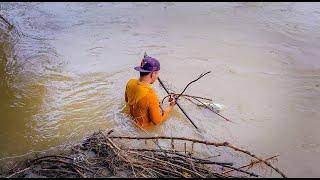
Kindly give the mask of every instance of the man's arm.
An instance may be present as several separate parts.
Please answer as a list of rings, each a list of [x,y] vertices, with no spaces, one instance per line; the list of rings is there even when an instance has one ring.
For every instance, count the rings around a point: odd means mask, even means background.
[[[164,110],[162,116],[161,113],[158,98],[155,93],[151,93],[149,96],[149,106],[148,110],[151,121],[157,125],[161,123],[167,119],[169,112],[173,109],[174,103],[170,103],[170,106],[168,107]]]
[[[125,94],[125,102],[128,102],[127,91],[127,87],[126,85]]]
[[[125,92],[125,102],[128,102],[127,92]]]

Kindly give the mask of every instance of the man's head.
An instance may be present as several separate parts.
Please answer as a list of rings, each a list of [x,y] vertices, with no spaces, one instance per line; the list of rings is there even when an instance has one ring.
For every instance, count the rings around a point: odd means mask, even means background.
[[[140,66],[135,67],[134,69],[140,72],[140,78],[144,78],[149,80],[151,84],[155,82],[157,79],[159,74],[160,66],[160,62],[154,58],[150,57],[145,54],[145,55],[141,62]]]

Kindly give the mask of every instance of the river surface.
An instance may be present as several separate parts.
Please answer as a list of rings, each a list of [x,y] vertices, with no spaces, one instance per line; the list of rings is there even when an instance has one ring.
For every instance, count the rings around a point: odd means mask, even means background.
[[[100,129],[112,129],[125,135],[147,135],[136,127],[122,112],[124,105],[124,89],[128,79],[139,77],[132,67],[139,64],[145,52],[161,61],[160,77],[172,91],[181,92],[187,83],[207,71],[213,71],[189,87],[186,94],[212,98],[215,102],[226,106],[221,113],[236,123],[230,123],[211,112],[197,107],[187,101],[180,102],[194,122],[202,131],[207,140],[216,141],[228,141],[264,157],[280,155],[276,166],[290,177],[320,177],[320,171],[320,34],[320,3],[269,2],[225,3],[146,3],[106,3],[15,3],[1,2],[0,7],[0,14],[16,27],[9,32],[2,21],[0,55],[1,97],[0,108],[1,117],[0,134],[0,160],[7,161],[26,154],[45,150],[81,140],[85,136]],[[193,127],[176,106],[168,121],[146,134],[150,135],[167,135],[200,138]],[[161,100],[166,94],[157,82],[153,85]]]

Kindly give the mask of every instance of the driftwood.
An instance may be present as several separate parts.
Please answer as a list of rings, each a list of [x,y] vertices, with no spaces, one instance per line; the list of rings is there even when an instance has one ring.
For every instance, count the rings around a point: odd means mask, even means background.
[[[8,28],[9,30],[13,28],[13,25],[6,19],[1,15],[0,14],[0,19],[2,19],[8,26]]]
[[[179,108],[188,119],[193,125],[197,130],[198,128],[187,114],[177,101],[176,102],[176,103]],[[163,83],[161,79],[158,77],[158,80],[160,84],[165,90],[169,95],[170,93]]]
[[[274,167],[268,162],[260,158],[246,150],[239,148],[227,142],[217,143],[213,142],[209,142],[200,140],[193,139],[180,137],[167,137],[163,136],[151,137],[133,137],[123,136],[120,136],[116,137],[111,137],[109,138],[122,139],[172,139],[177,140],[190,141],[194,143],[198,143],[208,145],[212,145],[218,147],[223,146],[228,147],[236,151],[238,151],[246,154],[250,156],[267,165],[273,169],[284,177],[286,177],[279,169]]]
[[[240,169],[248,167],[254,167],[252,166],[262,161],[253,161],[251,162],[247,165],[245,165],[238,168]],[[275,156],[273,156],[264,160],[265,161],[267,161],[275,158],[279,156],[277,155]],[[231,172],[235,170],[230,170],[222,172],[222,174],[230,173]]]
[[[161,102],[161,104],[163,104],[165,99],[169,97],[175,97],[176,101],[177,101],[180,96],[184,97],[188,100],[194,104],[198,105],[188,98],[191,98],[195,100],[205,107],[209,110],[216,114],[225,120],[229,122],[234,122],[229,119],[225,117],[211,109],[208,105],[204,104],[200,99],[205,100],[212,101],[212,99],[203,97],[189,95],[183,94],[186,90],[188,86],[195,82],[206,75],[207,74],[211,72],[212,71],[209,71],[205,73],[200,75],[198,78],[188,83],[188,84],[180,94],[173,93],[169,93],[169,92],[165,87],[161,80],[159,80],[159,81],[162,86],[166,91],[169,94],[163,98]],[[192,120],[185,114],[190,121]],[[179,106],[180,108],[180,105]]]
[[[179,108],[188,119],[193,125],[197,130],[198,128],[187,114],[185,111],[178,102],[177,102],[180,96],[183,95],[183,94],[189,86],[193,83],[197,81],[203,77],[207,74],[211,72],[210,70],[209,72],[207,72],[203,74],[202,74],[196,79],[188,83],[187,85],[180,94],[177,94],[179,95],[175,97],[175,99],[176,103]],[[164,84],[158,76],[158,80],[161,86],[164,88],[168,95],[170,95],[171,94],[165,86]],[[146,57],[146,52],[145,55]],[[163,99],[162,102],[163,104]]]
[[[192,98],[194,99],[201,104],[214,113],[226,120],[227,121],[232,122],[234,122],[225,117],[221,115],[213,110],[208,106],[198,99],[196,98]]]
[[[209,71],[205,73],[200,75],[198,78],[188,83],[186,87],[184,89],[175,99],[178,100],[179,98],[186,90],[191,84],[197,81],[203,77],[207,74],[211,73],[211,71]]]
[[[37,158],[28,162],[24,167],[20,167],[13,170],[5,177],[25,177],[29,173],[43,177],[78,177],[82,178],[87,177],[105,177],[112,176],[125,177],[165,178],[180,177],[185,178],[189,177],[196,178],[198,177],[203,178],[218,177],[222,178],[239,177],[264,177],[254,172],[243,169],[246,166],[236,167],[233,162],[224,162],[218,161],[213,158],[207,159],[200,156],[196,156],[193,152],[188,152],[186,146],[187,142],[192,142],[192,147],[194,144],[211,145],[222,148],[226,147],[239,152],[249,155],[250,158],[258,159],[258,161],[252,161],[247,167],[258,163],[262,163],[273,169],[283,177],[287,177],[281,171],[266,161],[275,157],[273,157],[263,160],[252,153],[225,142],[219,143],[213,142],[209,142],[193,139],[174,137],[167,137],[163,136],[157,137],[141,137],[119,136],[111,136],[112,130],[105,134],[100,131],[86,138],[81,145],[76,145],[73,149],[77,150],[68,156],[62,155],[50,155]],[[170,140],[172,144],[177,141],[184,142],[184,149],[168,149],[128,148],[121,143],[121,139],[134,141],[155,140]],[[86,155],[90,152],[94,152],[94,156]],[[109,171],[108,175],[102,172]]]
[[[183,94],[180,96],[187,97],[188,97],[196,99],[200,99],[210,101],[212,101],[212,99],[198,96],[194,96],[185,94]],[[163,104],[165,99],[172,96],[178,96],[179,94],[174,93],[170,93],[162,99],[161,104]]]
[[[182,108],[180,104],[179,105],[177,101],[181,96],[186,97],[190,97],[185,99],[187,99],[195,104],[194,102],[189,99],[190,98],[194,99],[195,100],[208,109],[224,119],[225,120],[229,122],[234,122],[229,119],[223,116],[217,112],[216,112],[210,108],[210,107],[203,103],[200,99],[212,101],[212,99],[197,96],[187,95],[183,94],[189,86],[211,72],[212,71],[209,71],[200,75],[199,76],[199,77],[192,81],[188,83],[181,93],[179,94],[174,93],[170,93],[163,83],[159,77],[158,79],[159,81],[161,86],[164,88],[168,95],[163,98],[161,102],[162,105],[164,101],[164,100],[169,97],[174,97],[179,108],[189,120],[196,128],[197,130],[198,128],[191,119]]]

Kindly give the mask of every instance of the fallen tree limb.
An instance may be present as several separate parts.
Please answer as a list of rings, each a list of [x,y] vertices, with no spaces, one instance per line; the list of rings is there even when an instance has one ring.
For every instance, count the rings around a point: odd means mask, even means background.
[[[208,109],[213,112],[227,121],[234,123],[234,122],[223,116],[213,110],[208,106],[201,101],[195,98],[194,99],[200,103]]]
[[[176,103],[179,108],[188,119],[197,130],[198,128],[187,114],[182,108],[178,102],[176,100]],[[158,76],[158,80],[160,84],[165,90],[169,95],[170,93],[169,92],[159,77]]]
[[[25,168],[8,176],[6,177],[9,178],[10,178],[21,173],[26,171],[30,169],[30,167],[26,167],[28,168]]]
[[[212,72],[210,71],[209,71],[205,73],[200,75],[198,78],[188,83],[186,87],[184,89],[175,99],[178,100],[179,98],[186,90],[191,84],[197,81],[206,75],[207,74]]]
[[[268,166],[275,170],[277,172],[283,177],[286,177],[279,169],[274,167],[269,163],[246,150],[239,148],[227,142],[217,143],[213,142],[209,142],[200,140],[193,139],[180,137],[167,137],[163,136],[151,137],[137,137],[119,136],[114,136],[109,138],[120,139],[171,139],[178,140],[191,141],[191,142],[203,144],[208,145],[212,145],[218,147],[223,146],[228,147],[236,151],[238,151],[246,154],[264,163]]]
[[[189,97],[193,98],[206,100],[211,101],[212,101],[212,99],[203,97],[195,96],[184,94],[180,95],[184,97]],[[161,104],[163,104],[165,99],[172,96],[177,96],[180,94],[172,93],[168,93],[170,94],[166,96],[162,99]]]
[[[71,177],[75,178],[94,177],[107,177],[113,175],[124,177],[147,178],[171,178],[175,177],[180,178],[199,178],[218,177],[222,178],[239,177],[262,177],[260,174],[243,169],[244,166],[238,167],[234,167],[232,162],[226,162],[216,159],[217,155],[209,159],[204,156],[196,156],[197,153],[192,153],[186,149],[187,142],[198,143],[205,145],[211,145],[230,148],[236,151],[244,152],[252,158],[259,159],[257,156],[245,150],[239,148],[226,142],[221,143],[201,141],[194,139],[161,136],[157,137],[141,137],[119,136],[110,136],[111,131],[106,135],[100,131],[85,139],[81,145],[76,145],[80,150],[82,145],[86,151],[94,152],[94,156],[84,156],[82,151],[70,151],[70,156],[55,155],[51,155],[40,157],[28,163],[21,163],[24,167],[17,167],[15,172],[12,169],[7,177],[27,177],[30,172],[31,176],[50,177]],[[183,141],[185,145],[184,147],[176,146],[176,149],[166,149],[162,147],[162,149],[150,149],[144,148],[138,149],[125,147],[125,143],[120,143],[121,139],[136,139],[142,142],[147,139],[151,139],[159,141],[162,139],[174,142]],[[107,175],[105,170],[109,170],[111,174]],[[231,175],[226,172],[235,172]],[[88,162],[92,160],[95,162],[93,163]],[[253,164],[257,161],[251,161]],[[192,147],[192,152],[195,150]],[[267,166],[272,168],[274,166]]]
[[[252,165],[262,162],[260,161],[256,160],[258,161],[254,161],[250,163],[247,165],[242,166],[237,169],[239,169],[246,168],[244,167],[254,166]],[[279,156],[280,155],[275,155],[277,156],[273,156],[264,160],[265,161],[267,161],[275,158]],[[233,171],[235,170],[230,170],[222,172],[222,174],[225,174]]]
[[[0,14],[0,18],[8,25],[8,29],[12,29],[13,27],[13,25],[1,15]]]

